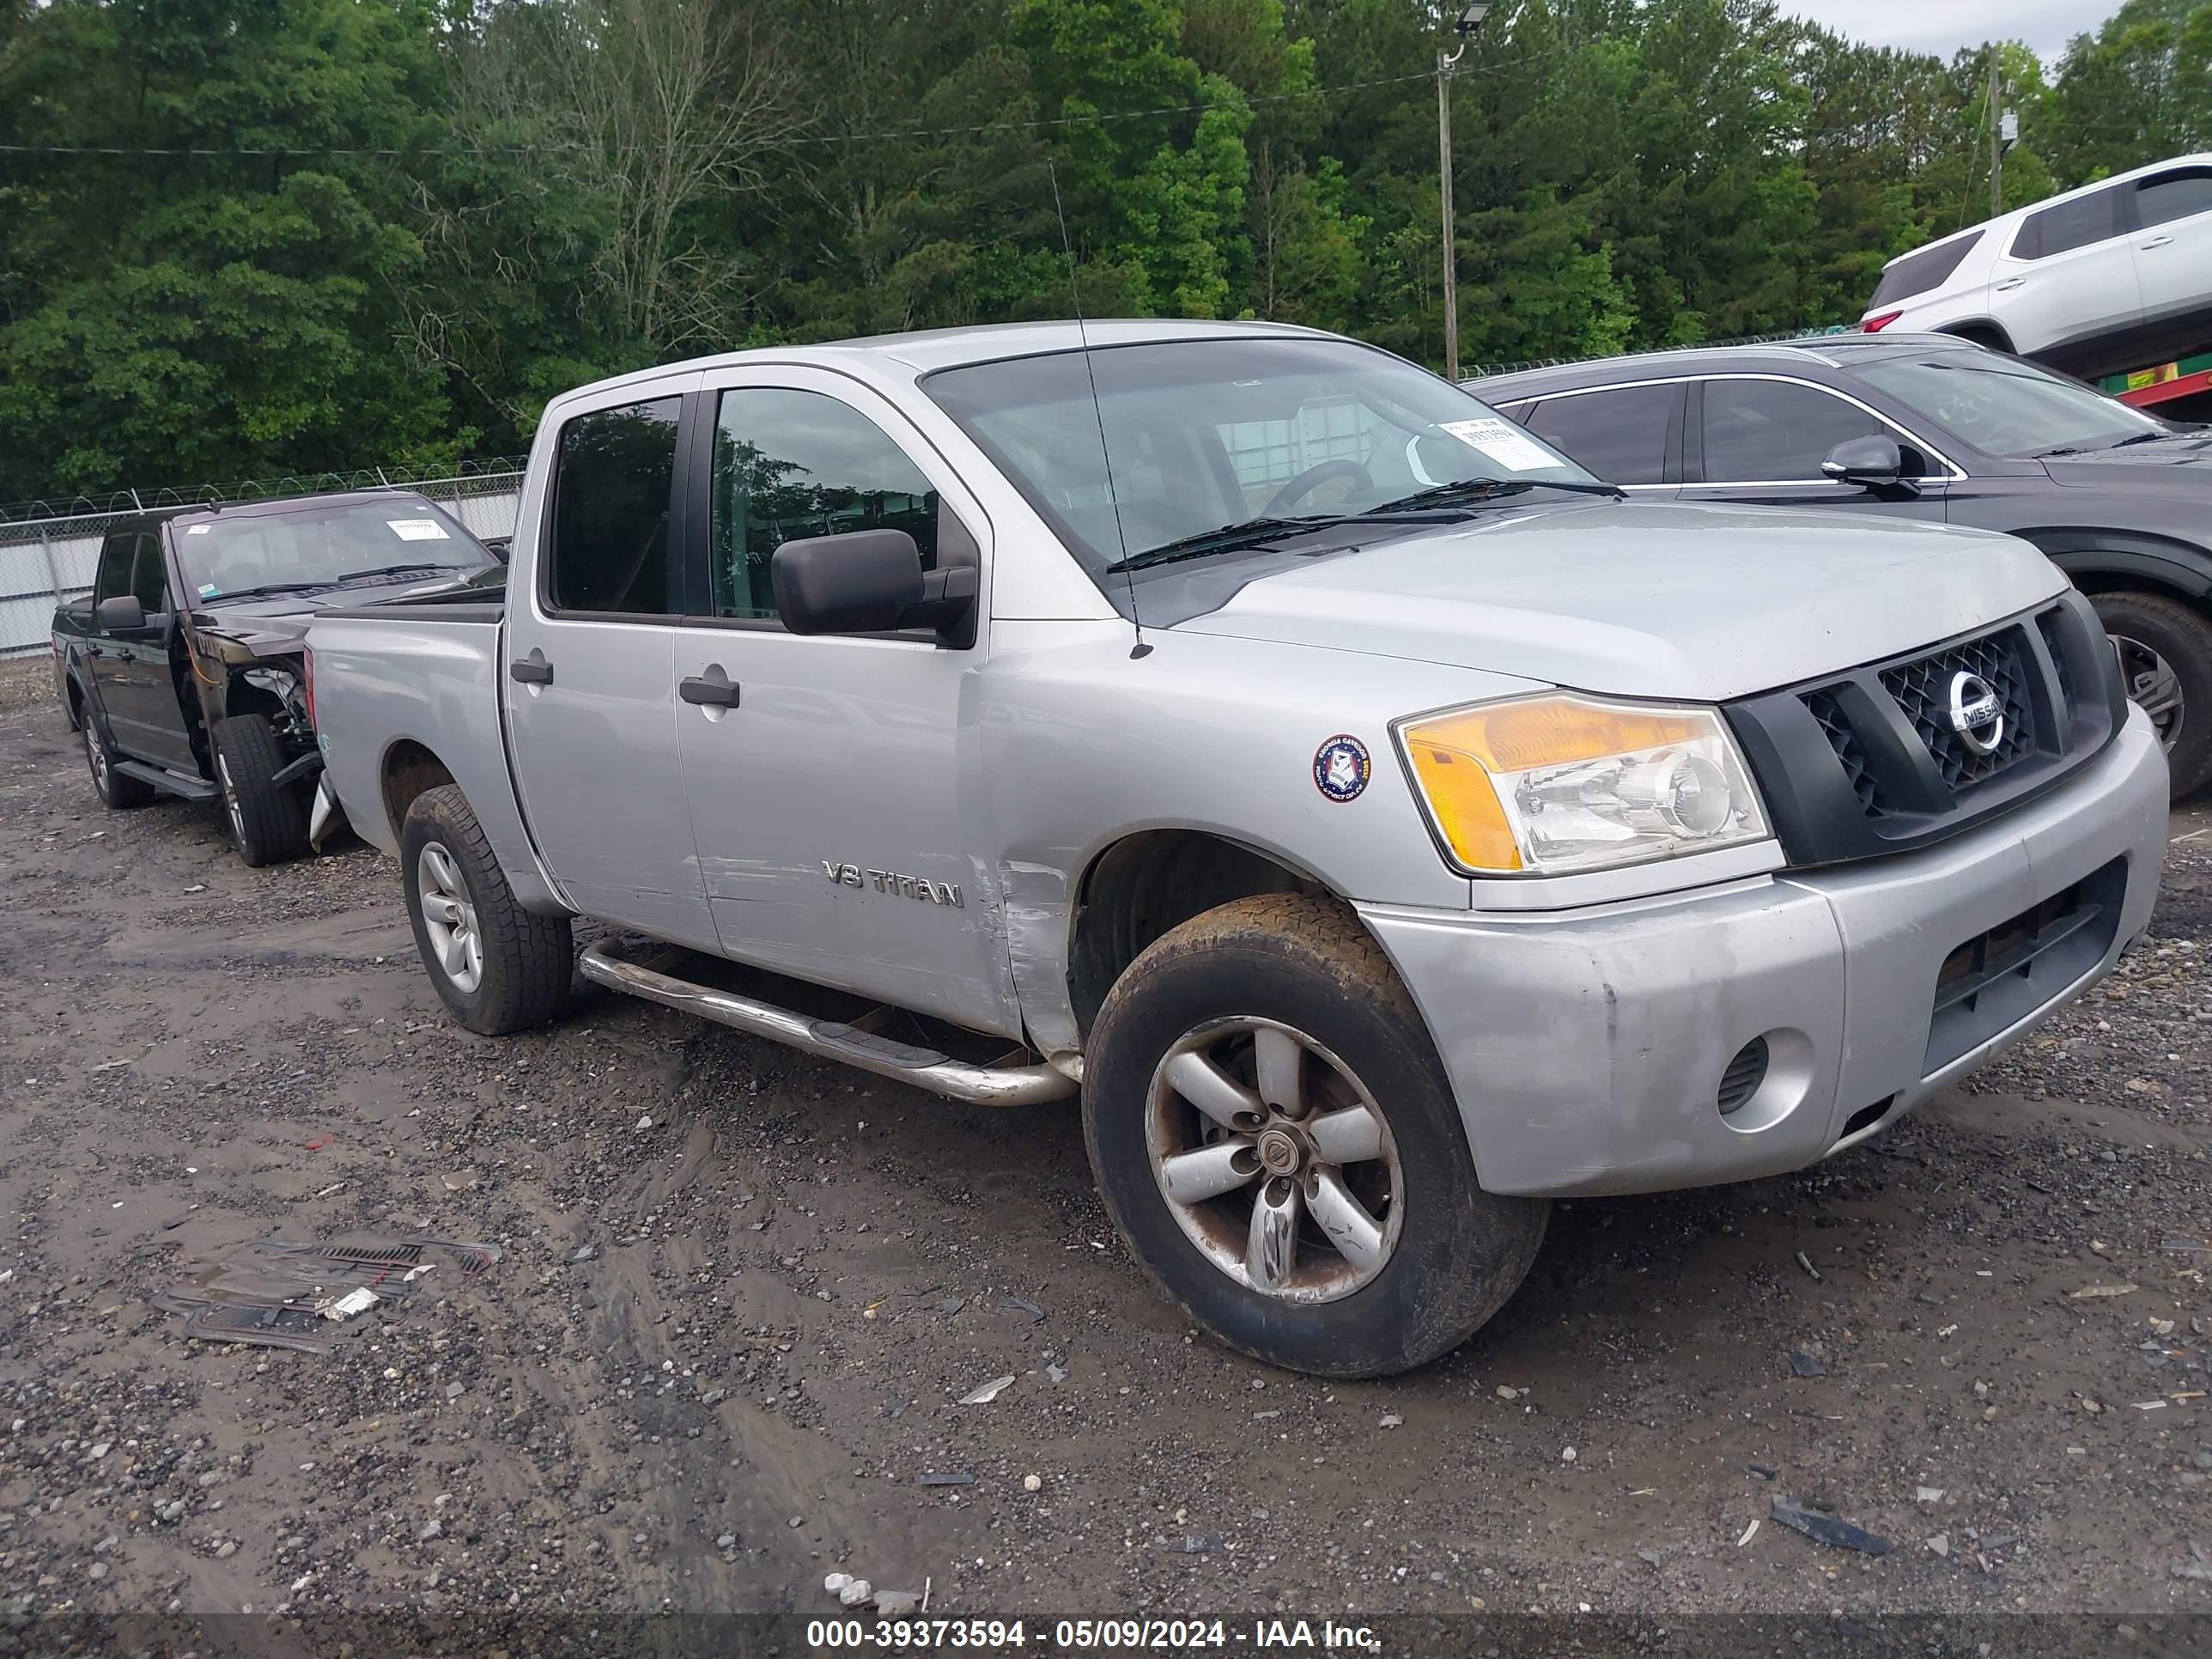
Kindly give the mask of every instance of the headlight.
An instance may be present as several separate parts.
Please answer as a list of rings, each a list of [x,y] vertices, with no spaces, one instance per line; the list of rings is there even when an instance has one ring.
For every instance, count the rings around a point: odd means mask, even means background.
[[[1545,694],[1412,718],[1394,728],[1438,837],[1457,865],[1473,873],[1575,872],[1644,862],[1764,839],[1771,833],[1741,755],[1717,711],[1702,708],[1613,703],[1569,694]]]

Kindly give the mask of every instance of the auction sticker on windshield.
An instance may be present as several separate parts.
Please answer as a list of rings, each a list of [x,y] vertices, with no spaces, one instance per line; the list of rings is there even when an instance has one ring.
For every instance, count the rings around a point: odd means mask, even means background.
[[[447,532],[435,520],[387,520],[388,526],[402,539],[407,541],[449,540]]]
[[[1438,428],[1510,471],[1543,471],[1559,463],[1505,418],[1494,416],[1442,422]]]

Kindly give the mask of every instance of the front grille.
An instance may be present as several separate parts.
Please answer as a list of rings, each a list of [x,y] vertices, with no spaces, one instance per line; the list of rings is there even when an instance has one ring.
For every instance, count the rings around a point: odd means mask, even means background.
[[[1841,862],[1918,846],[1960,831],[2051,786],[2100,751],[2119,729],[2127,707],[2112,653],[2088,601],[2072,591],[2034,611],[1913,653],[1729,705],[1727,714],[1754,772],[1785,853],[1794,866]],[[2003,728],[1992,733],[1985,723],[1969,729],[1993,741],[1982,753],[1952,718],[1954,692],[1978,693],[1963,675],[1985,684],[1996,701]]]
[[[1939,768],[1946,787],[1955,792],[1992,777],[2034,750],[2036,736],[2015,629],[2007,629],[1954,646],[1915,662],[1882,671],[1881,681],[1909,719],[1921,741]],[[1962,673],[1982,682],[1996,695],[2002,707],[2002,726],[1994,750],[1978,752],[1954,723],[1951,710],[1952,690]]]

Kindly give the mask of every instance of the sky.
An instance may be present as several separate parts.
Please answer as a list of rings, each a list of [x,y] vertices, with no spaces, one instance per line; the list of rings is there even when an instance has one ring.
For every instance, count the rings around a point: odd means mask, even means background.
[[[1816,21],[1837,33],[1871,44],[1934,52],[1947,58],[1960,46],[1978,46],[1990,38],[2021,39],[2047,63],[2054,64],[2074,34],[2093,31],[2119,5],[2121,0],[1783,0],[1783,11]]]

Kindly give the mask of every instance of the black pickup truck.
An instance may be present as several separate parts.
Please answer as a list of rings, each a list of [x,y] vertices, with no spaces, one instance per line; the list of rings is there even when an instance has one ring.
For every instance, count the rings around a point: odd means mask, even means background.
[[[83,738],[94,787],[110,809],[142,806],[159,793],[222,803],[229,833],[247,865],[260,866],[304,854],[319,829],[320,757],[312,720],[312,673],[302,647],[309,618],[325,606],[471,586],[498,587],[505,573],[498,554],[431,501],[406,492],[374,491],[151,512],[119,523],[104,538],[92,594],[60,607],[52,625],[58,691]]]

